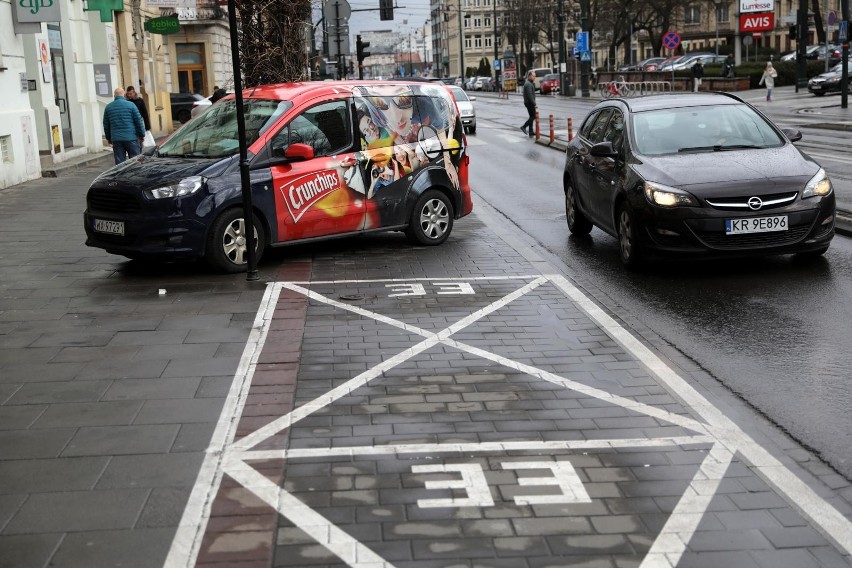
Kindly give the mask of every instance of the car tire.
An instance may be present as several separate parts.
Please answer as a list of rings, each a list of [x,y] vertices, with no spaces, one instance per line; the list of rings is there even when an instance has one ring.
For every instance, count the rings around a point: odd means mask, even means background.
[[[177,117],[178,121],[183,124],[189,121],[191,117],[191,112],[185,109],[178,112]]]
[[[205,252],[205,258],[208,264],[214,268],[223,272],[230,273],[243,272],[247,270],[247,247],[245,243],[245,227],[242,208],[231,208],[219,215],[213,223],[209,232]],[[266,244],[263,226],[259,219],[255,214],[254,219],[254,229],[256,245],[256,261],[260,260]]]
[[[406,230],[406,236],[412,243],[429,246],[440,245],[447,239],[452,230],[454,218],[454,212],[452,203],[446,195],[437,190],[428,190],[418,199],[411,213],[409,224]]]
[[[476,126],[474,125],[470,127],[469,128],[468,130],[470,134],[475,135],[476,133]]]
[[[819,92],[821,93],[816,93],[815,91],[814,96],[821,97],[825,95],[825,93]]]
[[[591,232],[593,225],[589,219],[580,211],[577,205],[576,192],[570,177],[566,175],[564,181],[565,206],[566,212],[566,218],[569,230],[573,235],[587,235]]]
[[[638,268],[643,262],[642,253],[637,236],[637,225],[634,214],[625,200],[621,205],[618,212],[617,233],[619,245],[619,253],[622,264],[626,267],[632,269]]]

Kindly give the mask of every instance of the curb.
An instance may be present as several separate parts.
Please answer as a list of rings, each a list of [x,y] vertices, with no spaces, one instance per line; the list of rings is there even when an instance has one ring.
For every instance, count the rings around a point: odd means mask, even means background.
[[[852,212],[838,209],[836,212],[835,225],[835,229],[836,233],[847,237],[852,237]],[[546,137],[537,138],[535,143],[564,153],[567,148],[567,142],[557,139],[551,143]]]
[[[113,165],[113,157],[112,153],[95,154],[85,154],[78,159],[74,159],[67,162],[61,162],[54,164],[50,167],[42,169],[42,178],[56,178],[70,173],[74,173],[78,170],[95,165],[102,165],[106,167]]]

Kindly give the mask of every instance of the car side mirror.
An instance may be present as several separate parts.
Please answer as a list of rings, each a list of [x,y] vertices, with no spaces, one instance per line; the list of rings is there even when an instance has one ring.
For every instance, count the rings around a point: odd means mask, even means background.
[[[476,97],[474,96],[470,96],[469,99],[471,101],[475,101],[476,99]]]
[[[796,142],[802,139],[802,133],[798,129],[792,128],[783,128],[782,131],[788,139],[792,142]]]
[[[284,153],[285,158],[290,161],[303,161],[312,159],[315,157],[313,147],[307,144],[301,143],[293,143],[288,147]]]
[[[598,157],[606,157],[617,158],[619,155],[613,147],[611,142],[608,141],[595,144],[591,147],[589,151],[591,156]]]

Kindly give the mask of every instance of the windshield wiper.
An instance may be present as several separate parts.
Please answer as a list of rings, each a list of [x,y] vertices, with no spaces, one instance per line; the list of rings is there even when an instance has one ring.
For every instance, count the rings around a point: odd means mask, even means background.
[[[762,146],[743,144],[736,145],[723,145],[701,146],[679,148],[678,152],[708,151],[712,151],[716,152],[721,151],[743,149],[757,149],[762,148]]]

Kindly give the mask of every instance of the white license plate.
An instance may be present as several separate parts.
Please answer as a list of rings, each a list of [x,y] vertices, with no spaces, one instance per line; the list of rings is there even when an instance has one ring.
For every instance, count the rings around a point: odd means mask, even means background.
[[[788,230],[788,218],[785,214],[781,216],[774,216],[750,218],[730,219],[726,219],[726,234],[729,235],[783,231]]]
[[[124,222],[96,219],[94,221],[94,230],[98,232],[124,236],[125,232]]]

